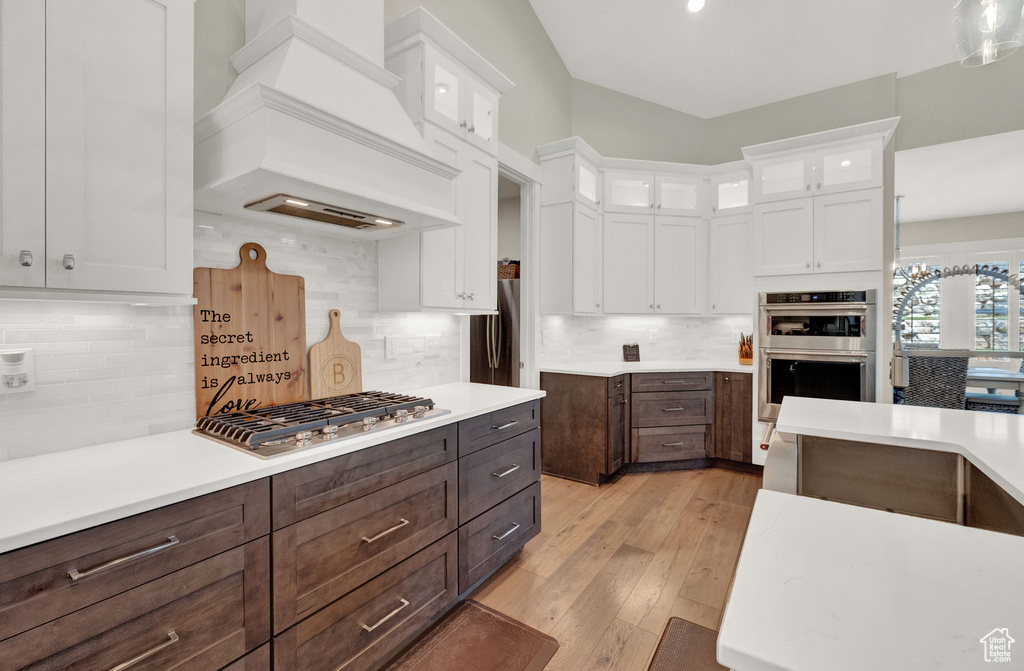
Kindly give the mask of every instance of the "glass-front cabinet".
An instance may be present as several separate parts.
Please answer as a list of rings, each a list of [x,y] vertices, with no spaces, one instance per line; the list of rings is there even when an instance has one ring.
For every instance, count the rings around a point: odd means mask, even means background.
[[[653,213],[655,204],[654,193],[655,180],[653,175],[638,173],[631,173],[609,172],[605,171],[604,176],[604,211],[609,212],[632,213],[641,213],[648,214]]]
[[[660,175],[655,177],[655,213],[663,215],[687,215],[702,214],[702,179],[698,177],[671,175]]]
[[[427,47],[425,51],[424,62],[426,76],[423,93],[424,117],[430,121],[494,155],[497,151],[498,107],[499,95],[492,87],[473,76],[468,70],[435,49]]]
[[[803,153],[794,153],[753,161],[753,202],[761,203],[811,195],[819,195],[882,186],[882,145],[880,141],[836,145]]]
[[[709,194],[712,215],[730,214],[744,211],[750,207],[750,170],[743,170],[711,176]]]
[[[575,185],[576,199],[593,208],[597,208],[601,203],[599,184],[599,173],[596,167],[580,156],[576,156],[574,164],[575,174]]]
[[[814,154],[808,153],[761,160],[754,163],[753,176],[754,186],[753,190],[754,202],[769,202],[811,195],[811,187],[814,174]]]
[[[605,171],[604,176],[604,210],[609,212],[630,213],[644,213],[666,215],[703,215],[703,177],[695,175],[635,173]]]

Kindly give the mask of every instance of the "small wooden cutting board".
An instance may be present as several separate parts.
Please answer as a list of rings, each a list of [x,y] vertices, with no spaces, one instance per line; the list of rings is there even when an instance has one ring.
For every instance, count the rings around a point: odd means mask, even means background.
[[[310,399],[317,399],[363,391],[361,373],[361,349],[359,345],[345,338],[340,329],[340,311],[336,309],[329,312],[330,325],[329,332],[325,339],[309,348]]]

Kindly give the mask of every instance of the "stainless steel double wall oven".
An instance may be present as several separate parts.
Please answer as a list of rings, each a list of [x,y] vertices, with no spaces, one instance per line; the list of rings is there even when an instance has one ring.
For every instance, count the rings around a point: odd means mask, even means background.
[[[784,396],[793,396],[874,402],[876,347],[875,327],[876,291],[852,291],[761,293],[759,315],[759,389],[758,416],[763,421],[775,421]]]

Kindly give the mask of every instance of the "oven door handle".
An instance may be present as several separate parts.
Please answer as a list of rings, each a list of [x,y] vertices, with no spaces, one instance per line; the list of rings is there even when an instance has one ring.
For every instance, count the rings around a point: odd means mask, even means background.
[[[813,356],[820,360],[823,359],[833,360],[838,359],[867,359],[876,352],[831,351],[827,350],[767,349],[762,349],[762,354],[769,357],[790,355],[797,356]]]
[[[797,313],[813,311],[816,312],[829,312],[842,313],[846,312],[861,313],[865,312],[874,307],[875,304],[861,303],[826,304],[820,303],[814,304],[778,304],[762,305],[761,309],[766,312],[775,313]]]

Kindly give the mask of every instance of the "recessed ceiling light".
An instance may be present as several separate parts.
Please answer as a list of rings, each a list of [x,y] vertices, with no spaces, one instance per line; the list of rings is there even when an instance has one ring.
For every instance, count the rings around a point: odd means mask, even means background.
[[[447,94],[449,89],[447,85],[443,83],[440,83],[436,85],[436,89],[438,93],[443,94]]]
[[[301,207],[308,207],[309,203],[294,199],[286,199],[285,202],[289,204]]]
[[[851,166],[851,161],[847,159],[848,160],[843,160],[840,164],[841,168],[846,168]]]
[[[705,0],[688,0],[687,4],[687,8],[691,13],[695,13],[700,11],[704,8],[705,4]]]

